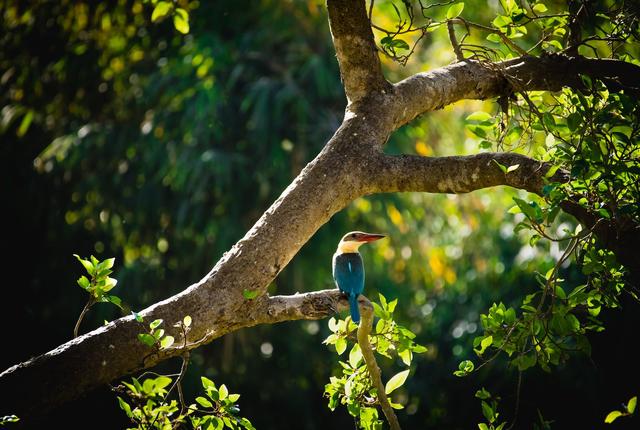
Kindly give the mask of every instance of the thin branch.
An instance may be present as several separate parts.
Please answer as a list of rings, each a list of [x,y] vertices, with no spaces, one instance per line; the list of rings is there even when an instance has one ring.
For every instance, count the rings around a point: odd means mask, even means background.
[[[510,48],[517,53],[522,56],[527,55],[527,51],[526,51],[511,40],[506,34],[502,33],[499,29],[478,24],[458,17],[450,20],[447,23],[463,24],[466,28],[473,27],[495,35],[499,36],[502,41]]]
[[[91,296],[85,305],[80,314],[74,328],[73,332],[73,336],[74,338],[78,337],[78,333],[79,331],[80,325],[85,315],[91,307],[95,302],[93,298],[93,296]]]
[[[464,56],[461,50],[460,45],[457,40],[452,19],[447,22],[447,28],[450,41],[455,54],[458,61],[464,61]]]
[[[372,329],[374,312],[371,302],[365,297],[361,295],[359,298],[359,305],[361,312],[361,321],[357,333],[358,343],[361,349],[364,360],[373,383],[377,391],[378,402],[392,430],[400,430],[400,426],[396,415],[388,400],[381,377],[381,372],[379,368],[371,345],[369,339],[369,335]]]

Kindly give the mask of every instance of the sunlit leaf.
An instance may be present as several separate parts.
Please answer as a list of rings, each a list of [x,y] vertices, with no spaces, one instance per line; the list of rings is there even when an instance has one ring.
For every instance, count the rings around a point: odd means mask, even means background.
[[[385,394],[389,394],[404,384],[409,374],[410,370],[411,369],[407,369],[398,373],[389,379],[385,386]]]
[[[464,2],[460,2],[454,4],[449,7],[446,13],[446,18],[448,19],[452,19],[456,18],[461,14],[463,10],[465,5]]]
[[[609,424],[613,423],[616,419],[623,415],[624,414],[620,411],[616,410],[609,412],[605,418],[604,422],[608,424]]]
[[[167,1],[159,1],[154,8],[151,19],[153,23],[154,22],[165,16],[169,13],[172,8],[172,3]]]

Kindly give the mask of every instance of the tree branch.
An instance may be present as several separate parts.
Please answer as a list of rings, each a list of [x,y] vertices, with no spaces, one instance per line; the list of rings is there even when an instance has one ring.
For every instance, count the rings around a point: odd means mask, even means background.
[[[355,102],[370,94],[388,90],[392,87],[383,76],[377,50],[366,9],[364,0],[327,0],[330,27],[346,94],[349,103]]]
[[[426,157],[410,155],[395,156],[380,154],[374,164],[368,187],[369,192],[405,192],[409,191],[439,193],[466,193],[483,188],[501,185],[506,185],[540,194],[544,183],[544,176],[551,166],[520,154],[512,153],[482,153],[477,155],[440,157]],[[550,180],[561,182],[568,180],[566,172],[558,170]],[[508,174],[503,172],[498,163],[504,167],[519,166]]]
[[[566,86],[584,90],[584,85],[579,75],[583,74],[601,80],[613,91],[623,90],[634,97],[640,98],[640,67],[624,61],[607,59],[592,59],[581,57],[569,57],[562,55],[548,55],[540,57],[525,56],[501,62],[494,63],[466,60],[428,72],[416,74],[394,85],[393,109],[396,127],[405,124],[424,112],[435,110],[463,99],[484,99],[513,94],[517,92],[539,90],[557,91]]]

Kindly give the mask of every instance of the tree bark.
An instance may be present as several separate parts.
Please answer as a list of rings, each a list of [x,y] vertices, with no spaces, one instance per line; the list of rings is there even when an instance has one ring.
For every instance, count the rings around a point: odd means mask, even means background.
[[[460,193],[491,186],[506,185],[539,193],[548,166],[522,155],[505,153],[435,158],[411,156],[386,156],[381,150],[392,132],[421,114],[464,99],[485,99],[527,90],[556,90],[564,85],[579,86],[579,73],[593,74],[610,80],[611,85],[638,89],[639,67],[609,60],[588,60],[557,56],[538,58],[528,56],[499,63],[462,62],[411,77],[393,85],[384,80],[363,1],[328,0],[331,31],[349,103],[342,124],[317,157],[311,161],[239,242],[233,246],[202,280],[174,296],[155,304],[140,312],[145,323],[138,323],[132,316],[124,317],[72,340],[51,351],[9,368],[0,375],[0,390],[7,394],[3,403],[7,413],[17,414],[23,420],[41,414],[94,388],[183,353],[180,348],[156,351],[141,344],[136,335],[147,331],[148,322],[161,317],[167,333],[176,337],[176,345],[183,344],[180,333],[171,326],[188,314],[193,321],[186,348],[195,348],[240,328],[288,320],[323,318],[345,307],[344,298],[335,290],[288,296],[268,297],[266,288],[311,236],[333,215],[359,196],[381,192],[410,191]],[[505,165],[520,164],[519,169],[503,174],[493,160]],[[258,293],[253,300],[244,299],[246,291]]]

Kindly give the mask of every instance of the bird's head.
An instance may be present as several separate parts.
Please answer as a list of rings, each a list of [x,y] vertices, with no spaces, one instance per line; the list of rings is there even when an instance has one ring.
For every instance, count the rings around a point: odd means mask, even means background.
[[[368,233],[357,231],[353,231],[345,234],[339,243],[337,248],[338,253],[349,253],[358,252],[358,248],[362,245],[366,243],[372,242],[386,237],[385,235]]]

